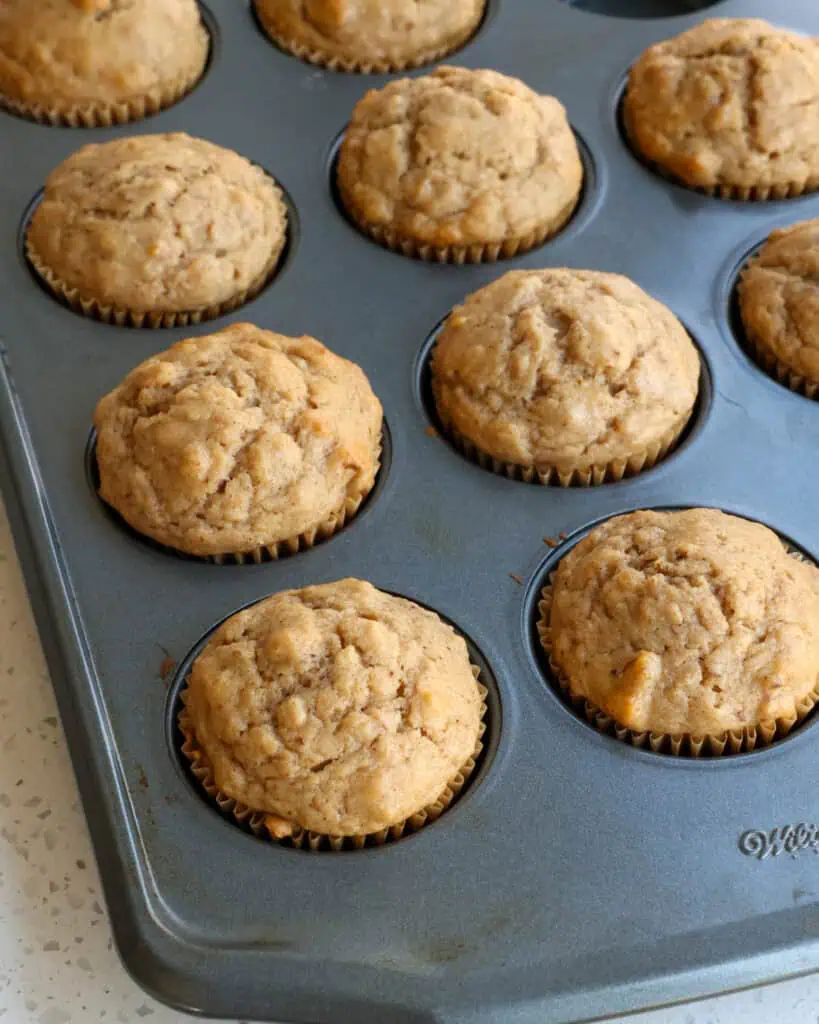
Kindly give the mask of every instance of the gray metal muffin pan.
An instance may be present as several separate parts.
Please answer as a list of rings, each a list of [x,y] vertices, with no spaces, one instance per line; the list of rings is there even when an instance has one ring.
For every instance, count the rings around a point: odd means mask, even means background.
[[[245,0],[212,0],[213,64],[199,88],[174,108],[137,125],[107,130],[57,130],[3,115],[0,193],[0,302],[4,348],[0,392],[4,492],[45,645],[123,961],[139,983],[170,1004],[211,1015],[331,1024],[527,1024],[584,1020],[762,982],[819,968],[819,727],[811,723],[766,752],[703,762],[651,755],[595,733],[565,706],[545,678],[533,643],[532,615],[543,576],[556,557],[541,539],[581,531],[600,518],[640,507],[710,504],[766,522],[814,557],[819,556],[819,407],[769,379],[742,351],[729,320],[731,287],[737,266],[772,228],[819,214],[819,196],[760,205],[712,200],[660,180],[637,161],[618,135],[616,108],[625,70],[645,46],[694,24],[702,14],[645,18],[605,16],[553,0],[494,0],[478,36],[451,60],[472,67],[495,67],[563,100],[591,161],[588,192],[575,219],[555,241],[508,263],[474,267],[431,266],[384,251],[350,227],[334,205],[328,176],[333,143],[363,91],[386,80],[324,72],[287,57],[261,36]],[[256,840],[219,815],[192,786],[173,746],[173,681],[163,679],[224,616],[275,591],[350,574],[421,601],[457,623],[491,666],[499,698],[482,772],[454,808],[423,832],[379,849],[313,855]],[[383,403],[392,436],[391,462],[366,512],[329,543],[274,564],[222,567],[176,558],[135,538],[105,512],[88,481],[83,462],[94,404],[136,363],[189,334],[208,332],[240,318],[287,333],[310,333],[363,366]],[[554,265],[623,271],[678,313],[701,348],[711,380],[691,434],[675,455],[637,479],[586,491],[514,483],[470,464],[433,433],[423,397],[421,352],[436,324],[462,297],[511,268]],[[73,314],[40,289],[21,255],[25,212],[50,170],[84,142],[181,129],[237,150],[270,170],[287,189],[297,214],[287,266],[260,296],[233,315],[189,330],[138,330],[102,325]],[[800,0],[722,0],[709,14],[771,16],[795,30],[819,33],[819,10]],[[623,14],[648,7],[622,0]]]

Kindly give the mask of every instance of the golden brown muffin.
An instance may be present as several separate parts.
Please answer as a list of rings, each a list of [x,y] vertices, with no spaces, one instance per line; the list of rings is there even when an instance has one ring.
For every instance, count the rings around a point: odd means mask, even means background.
[[[191,667],[181,726],[189,737],[186,752],[200,768],[204,759],[217,790],[246,808],[266,816],[265,827],[278,839],[302,830],[329,836],[363,837],[389,829],[421,825],[413,816],[435,816],[450,802],[473,768],[482,730],[484,703],[463,638],[433,613],[354,578],[279,593],[230,618],[213,635]]]
[[[458,48],[473,35],[482,18],[487,0],[380,0],[253,0],[261,25],[276,44],[301,59],[337,70],[371,73],[404,70],[437,60]]]
[[[433,395],[442,424],[467,454],[485,466],[514,477],[561,485],[600,483],[649,468],[673,446],[689,420],[698,394],[700,363],[695,346],[676,317],[627,278],[609,273],[561,269],[510,272],[470,296],[448,316],[436,343],[431,360]]]
[[[690,187],[726,198],[751,199],[783,198],[819,188],[819,40],[774,27],[761,19],[717,19],[708,20],[645,51],[631,70],[624,105],[625,127],[635,149],[660,171]]]
[[[760,251],[743,270],[738,287],[739,307],[746,338],[762,364],[769,372],[794,390],[813,398],[819,394],[819,218],[772,232]]]
[[[32,217],[25,240],[30,261],[52,290],[79,312],[105,320],[141,326],[181,326],[207,319],[237,307],[263,287],[279,260],[286,240],[287,212],[278,186],[264,171],[236,153],[182,133],[123,138],[82,147],[48,175],[44,194]]]
[[[769,528],[710,508],[670,512],[641,511],[610,519],[597,527],[560,561],[543,614],[543,640],[558,674],[574,698],[583,698],[632,734],[712,738],[714,748],[747,749],[788,732],[814,705],[819,694],[819,569],[793,556]]]
[[[346,209],[360,227],[382,245],[425,259],[458,262],[491,261],[533,248],[560,229],[571,216],[581,192],[583,171],[577,145],[562,105],[554,97],[538,95],[518,80],[493,72],[443,66],[420,78],[395,80],[380,90],[371,91],[356,105],[339,153],[338,186]]]
[[[16,113],[46,123],[79,126],[107,125],[140,119],[176,102],[200,79],[207,61],[210,40],[194,0],[142,0],[138,3],[125,3],[120,0],[5,0],[0,5],[0,104]]]
[[[356,511],[374,484],[379,462],[383,412],[362,370],[309,337],[290,338],[246,324],[235,324],[217,333],[185,340],[139,365],[98,404],[95,416],[100,494],[136,530],[171,548],[198,556],[278,554],[308,546],[338,530]]]

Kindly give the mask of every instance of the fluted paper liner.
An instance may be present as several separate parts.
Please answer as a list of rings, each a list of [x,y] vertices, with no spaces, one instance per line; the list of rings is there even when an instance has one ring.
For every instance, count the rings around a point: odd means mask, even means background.
[[[805,178],[802,182],[792,182],[768,186],[743,186],[721,185],[704,188],[692,187],[677,179],[677,183],[711,197],[718,198],[724,200],[761,202],[796,198],[819,189],[819,176]]]
[[[783,362],[769,350],[767,346],[748,329],[743,322],[743,334],[747,345],[756,361],[765,371],[770,376],[793,391],[810,399],[819,400],[819,382],[811,379],[799,373]]]
[[[259,563],[276,560],[311,548],[317,544],[333,536],[355,517],[375,483],[375,477],[373,483],[366,491],[354,496],[348,496],[341,508],[332,513],[328,519],[295,537],[286,539],[274,544],[264,545],[247,552],[236,552],[227,556],[219,555],[209,556],[207,560],[217,564],[233,563],[238,564]],[[375,468],[377,474],[380,465]]]
[[[511,236],[500,242],[481,242],[464,245],[435,246],[401,234],[390,227],[370,223],[356,207],[343,189],[337,177],[338,192],[345,210],[360,230],[383,247],[408,257],[430,262],[445,263],[460,265],[467,264],[492,263],[519,255],[537,247],[556,234],[568,223],[580,200],[582,193],[582,185],[579,192],[555,217],[524,235]]]
[[[478,737],[473,753],[450,781],[436,800],[405,820],[373,833],[348,836],[342,836],[313,832],[272,814],[254,810],[220,791],[214,779],[210,762],[196,737],[187,707],[187,687],[180,694],[181,707],[176,722],[184,739],[180,750],[190,764],[192,773],[206,793],[224,815],[231,816],[241,825],[248,828],[257,836],[300,849],[312,851],[330,850],[361,849],[368,845],[379,846],[420,830],[437,819],[449,808],[473,773],[483,746],[482,738],[486,732],[487,690],[479,681],[480,669],[472,664],[472,670],[478,685],[482,706]]]
[[[794,181],[764,186],[733,185],[725,183],[711,186],[700,186],[694,185],[677,176],[644,154],[630,131],[626,105],[623,98],[621,113],[621,122],[626,140],[631,150],[643,164],[659,176],[676,185],[708,197],[731,201],[760,202],[780,200],[795,198],[819,189],[819,174],[806,177],[799,181]]]
[[[194,88],[201,79],[207,66],[207,60],[194,76],[188,73],[182,74],[170,82],[156,87],[143,95],[112,103],[76,103],[68,105],[29,103],[0,94],[0,107],[17,116],[46,125],[79,128],[109,127],[138,121],[153,115],[177,103]]]
[[[254,11],[260,26],[271,41],[285,52],[307,63],[338,72],[365,74],[382,74],[412,70],[445,58],[465,45],[477,31],[486,12],[485,2],[476,19],[465,26],[461,34],[448,44],[427,50],[420,51],[410,57],[394,54],[375,59],[345,57],[318,49],[295,36],[287,36],[265,21],[254,3]]]
[[[792,182],[767,186],[743,186],[723,184],[705,187],[693,185],[674,175],[642,154],[634,143],[633,149],[642,162],[658,175],[671,183],[696,193],[721,200],[745,202],[763,202],[796,198],[819,189],[819,176],[807,178],[801,182]]]
[[[30,264],[52,293],[74,311],[89,318],[113,325],[152,329],[180,327],[196,325],[233,311],[257,295],[268,282],[278,265],[287,240],[287,224],[285,232],[261,274],[247,287],[224,302],[182,311],[157,311],[128,309],[102,303],[95,298],[83,295],[78,288],[66,284],[41,259],[26,236],[26,255]]]
[[[170,554],[182,556],[189,559],[197,559],[219,565],[228,564],[258,564],[279,559],[311,548],[340,532],[357,514],[361,506],[374,488],[381,467],[380,462],[381,449],[380,445],[376,455],[376,463],[372,481],[368,487],[353,495],[348,495],[343,504],[320,523],[297,535],[271,544],[262,545],[247,551],[205,556],[196,555],[160,542],[131,525],[114,506],[110,506],[133,530]]]
[[[563,468],[547,465],[528,466],[504,462],[485,453],[450,424],[442,423],[447,435],[459,451],[467,458],[485,469],[508,478],[529,483],[567,487],[588,487],[621,480],[638,474],[651,468],[673,449],[693,415],[693,410],[650,446],[627,457],[589,466]]]
[[[537,629],[542,647],[546,654],[551,672],[566,697],[596,730],[639,748],[674,756],[728,756],[752,751],[787,736],[795,726],[807,717],[819,701],[819,684],[806,696],[795,702],[793,714],[775,719],[761,721],[755,725],[716,734],[699,735],[690,733],[672,734],[649,731],[636,731],[622,725],[587,697],[573,692],[569,680],[553,656],[550,619],[553,595],[554,572],[542,591],[538,609],[540,616],[537,623]],[[793,557],[802,557],[797,553],[789,551]]]

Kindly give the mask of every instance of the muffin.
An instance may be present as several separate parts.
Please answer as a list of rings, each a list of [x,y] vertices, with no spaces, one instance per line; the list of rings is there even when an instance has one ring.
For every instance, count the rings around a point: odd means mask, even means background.
[[[761,19],[712,19],[646,50],[631,69],[623,109],[625,129],[635,150],[660,172],[684,185],[722,198],[751,199],[782,199],[819,188],[819,40],[774,27]]]
[[[379,463],[383,411],[362,370],[309,337],[289,338],[242,322],[211,335],[184,340],[139,365],[97,405],[95,418],[99,495],[138,532],[175,551],[216,560],[274,557],[310,546],[340,529],[356,512],[374,484]]]
[[[738,287],[739,310],[746,339],[759,361],[770,374],[794,390],[810,398],[819,397],[819,219],[812,219],[771,233],[763,247],[742,271]]]
[[[74,126],[104,126],[141,119],[176,102],[195,85],[205,70],[209,50],[209,36],[201,20],[196,0],[147,0],[126,4],[111,0],[6,0],[0,6],[0,104],[11,112],[48,124]]]
[[[441,425],[465,454],[482,465],[516,479],[567,486],[597,484],[622,478],[650,467],[672,448],[690,419],[698,393],[700,362],[696,349],[682,325],[670,311],[623,276],[595,271],[547,269],[510,272],[468,297],[445,321],[432,353],[431,374],[434,399]]]
[[[792,554],[768,527],[714,510],[700,508],[673,512],[640,511],[607,520],[577,544],[560,562],[541,604],[540,633],[558,679],[596,725],[634,743],[676,753],[730,753],[748,750],[784,735],[811,710],[819,696],[819,569]]]
[[[552,96],[540,96],[519,81],[492,71],[442,67],[422,77],[393,81],[382,89],[371,91],[356,105],[342,143],[338,164],[338,188],[345,208],[359,227],[382,245],[423,259],[457,263],[491,261],[531,249],[559,230],[570,218],[581,192],[583,171],[577,145],[562,105]]]
[[[236,153],[200,139],[177,133],[131,137],[82,147],[49,174],[42,199],[36,207],[26,233],[26,250],[30,263],[54,293],[78,312],[120,325],[166,327],[198,323],[236,308],[262,288],[278,263],[286,241],[288,215],[278,186],[264,171]]]
[[[422,5],[413,0],[253,0],[260,23],[271,39],[284,50],[306,61],[340,71],[374,73],[404,70],[434,61],[453,52],[474,34],[483,16],[486,0],[427,0]]]
[[[431,611],[358,580],[348,579],[276,594],[228,619],[211,637],[191,668],[179,722],[185,739],[184,751],[201,782],[222,807],[271,837],[309,846],[380,843],[433,820],[447,807],[473,770],[482,735],[485,691],[477,681],[463,638]]]

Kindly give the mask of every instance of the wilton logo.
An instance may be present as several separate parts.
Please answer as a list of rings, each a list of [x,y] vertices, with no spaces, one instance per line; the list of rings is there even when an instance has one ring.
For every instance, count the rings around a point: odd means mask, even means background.
[[[800,823],[774,828],[767,832],[760,830],[748,830],[741,835],[738,843],[740,851],[747,856],[762,860],[782,854],[788,854],[795,859],[800,852],[809,851],[819,855],[819,825],[815,824]]]

